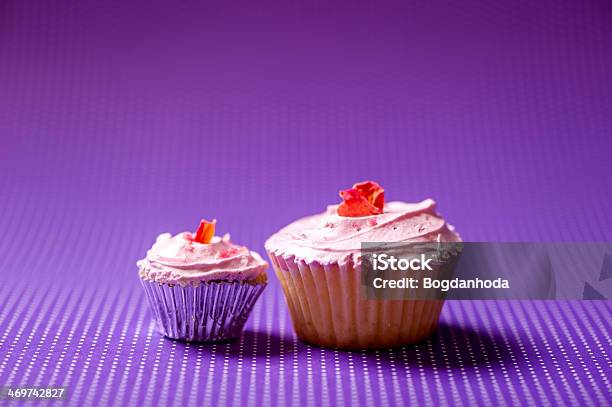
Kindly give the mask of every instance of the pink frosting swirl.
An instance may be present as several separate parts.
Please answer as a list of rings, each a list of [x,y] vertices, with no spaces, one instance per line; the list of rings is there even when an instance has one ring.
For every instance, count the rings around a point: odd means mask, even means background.
[[[300,219],[290,224],[269,238],[265,244],[266,250],[277,256],[290,257],[308,262],[316,261],[322,264],[343,263],[351,260],[356,264],[360,263],[361,242],[460,242],[461,238],[454,230],[453,226],[447,223],[435,210],[436,203],[430,198],[418,203],[392,202],[385,204],[383,214],[359,217],[344,217],[337,214],[337,205],[330,205],[326,212]]]
[[[194,241],[192,232],[184,232],[174,236],[168,233],[160,234],[155,243],[147,253],[147,257],[137,262],[140,277],[147,280],[165,284],[177,284],[184,286],[190,284],[197,285],[201,282],[218,281],[241,281],[254,280],[265,272],[268,265],[258,254],[245,247],[232,243],[228,234],[222,238],[217,236],[213,237],[210,243],[204,244]]]

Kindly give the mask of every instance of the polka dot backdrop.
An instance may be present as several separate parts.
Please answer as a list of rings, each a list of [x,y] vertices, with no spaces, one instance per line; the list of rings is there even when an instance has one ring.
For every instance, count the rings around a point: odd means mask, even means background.
[[[337,191],[363,179],[375,179],[385,187],[388,200],[414,201],[434,197],[443,216],[455,225],[466,241],[612,241],[612,180],[609,176],[612,147],[612,9],[606,1],[501,2],[481,0],[462,2],[295,2],[87,1],[68,3],[7,0],[0,3],[0,277],[0,386],[67,386],[65,405],[581,405],[611,405],[611,301],[500,301],[446,302],[437,334],[420,344],[389,350],[343,352],[307,346],[296,339],[278,282],[273,275],[238,341],[213,345],[186,344],[162,338],[153,326],[135,268],[159,233],[193,230],[201,217],[218,219],[218,232],[263,254],[264,239],[291,220],[320,211],[338,200]]]

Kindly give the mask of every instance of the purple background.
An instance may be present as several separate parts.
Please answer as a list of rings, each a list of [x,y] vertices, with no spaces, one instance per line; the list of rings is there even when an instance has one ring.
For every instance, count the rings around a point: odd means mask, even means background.
[[[333,2],[101,2],[0,2],[0,272],[2,276],[0,323],[0,385],[68,384],[71,402],[230,402],[378,403],[425,402],[605,404],[610,401],[610,302],[558,303],[450,303],[445,307],[439,336],[419,346],[367,354],[323,351],[297,343],[275,278],[256,309],[243,339],[235,344],[210,347],[187,346],[159,338],[150,324],[134,266],[160,232],[194,229],[201,217],[218,218],[218,231],[261,252],[266,237],[295,218],[319,211],[338,200],[337,191],[363,179],[376,179],[386,188],[388,200],[437,199],[441,213],[470,241],[612,241],[612,4],[604,1],[470,2],[389,3]]]

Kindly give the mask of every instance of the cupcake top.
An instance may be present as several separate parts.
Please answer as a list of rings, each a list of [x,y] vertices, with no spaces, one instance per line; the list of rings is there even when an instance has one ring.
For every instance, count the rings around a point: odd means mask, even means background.
[[[356,184],[351,189],[339,192],[344,201],[337,205],[328,206],[326,212],[300,219],[290,224],[269,238],[265,244],[266,250],[277,256],[289,257],[310,262],[316,261],[322,264],[338,263],[342,264],[352,260],[356,264],[360,263],[361,242],[461,242],[460,236],[453,229],[435,210],[436,203],[430,198],[418,203],[392,202],[384,204],[384,190],[374,182],[368,181]]]
[[[164,233],[159,236],[145,258],[137,262],[140,277],[147,280],[165,284],[197,285],[202,282],[221,281],[225,282],[254,280],[265,273],[268,264],[256,253],[243,246],[232,243],[228,234],[222,237],[214,236],[214,230],[215,222],[208,222],[203,219],[196,234],[189,232],[180,233],[174,236],[168,233]]]

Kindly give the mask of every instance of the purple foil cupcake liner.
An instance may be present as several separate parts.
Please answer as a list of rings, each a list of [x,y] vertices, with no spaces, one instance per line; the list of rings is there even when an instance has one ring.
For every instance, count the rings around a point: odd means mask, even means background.
[[[267,284],[263,283],[221,282],[203,283],[198,286],[189,286],[169,285],[146,281],[141,279],[142,284],[145,290],[153,316],[156,321],[160,333],[169,338],[186,341],[207,342],[227,341],[239,337],[254,305]]]

